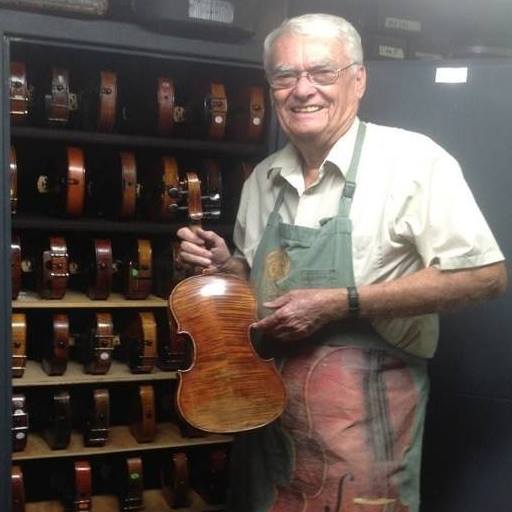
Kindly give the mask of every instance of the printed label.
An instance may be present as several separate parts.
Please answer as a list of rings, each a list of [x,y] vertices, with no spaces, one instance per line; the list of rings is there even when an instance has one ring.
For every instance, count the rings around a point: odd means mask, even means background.
[[[189,0],[189,9],[188,14],[189,18],[200,19],[210,21],[214,21],[229,24],[233,23],[234,17],[234,7],[231,2],[224,0]]]
[[[386,17],[384,24],[385,28],[400,30],[411,32],[421,32],[422,27],[420,21],[403,19],[399,18],[391,17]]]
[[[400,59],[404,59],[405,57],[403,48],[389,46],[387,45],[379,45],[378,48],[378,55],[384,57],[389,58]]]

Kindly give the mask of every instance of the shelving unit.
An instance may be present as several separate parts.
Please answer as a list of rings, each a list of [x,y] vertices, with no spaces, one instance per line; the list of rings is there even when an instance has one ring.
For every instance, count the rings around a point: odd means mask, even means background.
[[[147,443],[137,443],[126,426],[112,426],[109,431],[109,439],[104,447],[84,447],[82,433],[72,431],[70,445],[64,450],[51,450],[42,436],[38,433],[29,434],[26,449],[21,452],[13,452],[13,461],[19,461],[37,459],[45,459],[69,457],[86,457],[99,454],[103,455],[128,452],[142,452],[152,450],[159,450],[171,448],[179,448],[227,443],[231,441],[230,436],[212,435],[195,438],[185,438],[180,435],[178,427],[170,423],[162,423],[157,425],[157,433],[154,441]]]
[[[252,39],[237,42],[203,41],[173,37],[124,21],[64,19],[51,15],[5,10],[1,9],[3,83],[0,87],[4,98],[9,98],[9,90],[5,90],[12,60],[26,60],[29,81],[35,84],[35,101],[41,101],[41,95],[49,87],[44,78],[53,65],[70,66],[71,82],[108,68],[116,70],[129,98],[140,102],[147,111],[147,88],[160,73],[184,80],[186,84],[206,79],[225,80],[229,95],[244,84],[263,83],[259,44]],[[125,362],[114,360],[105,375],[86,374],[81,363],[71,359],[63,376],[47,376],[37,359],[28,359],[23,377],[9,380],[11,361],[10,346],[7,342],[0,354],[0,365],[4,381],[0,419],[1,433],[6,441],[0,451],[0,510],[10,510],[10,481],[9,460],[27,470],[26,512],[59,512],[64,510],[58,496],[49,496],[48,475],[64,470],[62,464],[82,459],[89,460],[94,467],[113,457],[139,456],[150,464],[178,451],[191,453],[192,465],[212,448],[229,446],[231,436],[183,437],[177,425],[169,421],[169,410],[158,416],[156,438],[151,443],[137,443],[125,421],[112,421],[107,444],[100,448],[83,446],[83,434],[74,421],[70,444],[65,450],[51,450],[39,431],[29,429],[26,450],[9,453],[11,404],[10,393],[50,393],[63,387],[70,390],[75,400],[84,391],[100,386],[123,393],[123,386],[150,384],[167,391],[175,385],[176,371],[163,371],[157,368],[146,374],[132,374]],[[86,155],[132,151],[141,162],[140,174],[152,172],[145,162],[168,154],[194,167],[204,159],[216,159],[222,163],[223,215],[218,221],[206,221],[205,226],[230,239],[242,179],[239,174],[239,163],[259,159],[275,147],[276,131],[274,120],[267,114],[265,134],[257,143],[235,141],[231,134],[221,140],[210,140],[203,136],[183,134],[162,137],[147,129],[147,124],[128,129],[120,124],[110,133],[100,133],[76,121],[66,127],[44,126],[39,111],[24,125],[11,125],[6,100],[0,106],[4,168],[9,168],[9,149],[12,143],[19,148],[19,173],[26,178],[44,171],[42,164],[54,151],[72,145],[83,149]],[[20,203],[17,213],[11,217],[7,192],[9,186],[8,177],[1,176],[0,183],[3,192],[0,237],[7,248],[12,230],[31,242],[52,234],[62,234],[73,242],[92,238],[111,238],[123,249],[124,240],[142,237],[152,240],[158,281],[171,278],[169,247],[177,229],[188,222],[185,214],[166,222],[149,217],[142,208],[133,219],[126,220],[88,211],[74,218],[41,208],[38,198]],[[127,300],[118,286],[107,300],[91,300],[83,292],[70,287],[62,300],[42,300],[32,286],[23,286],[18,298],[11,302],[9,280],[4,280],[0,293],[3,338],[10,339],[10,312],[23,313],[38,320],[58,312],[68,314],[74,319],[98,311],[110,312],[119,321],[139,311],[152,311],[161,320],[168,310],[164,287],[156,287],[153,294],[143,300]],[[145,476],[144,504],[146,512],[164,512],[172,510],[165,502],[154,472]],[[119,510],[114,492],[93,489],[94,512],[111,512]],[[190,507],[181,510],[202,512],[222,510],[222,506],[208,504],[192,489]],[[4,275],[9,275],[10,255],[4,252],[1,259]],[[43,341],[33,334],[28,341],[29,345]],[[34,477],[35,468],[44,467],[41,477]],[[24,182],[18,193],[30,190]]]
[[[220,511],[224,508],[220,505],[209,505],[196,493],[192,491],[191,498],[191,506],[186,508],[173,509],[169,507],[159,490],[149,490],[144,492],[144,498],[145,512],[170,512],[177,509],[181,512],[211,512]],[[112,496],[93,496],[92,500],[93,504],[93,510],[96,512],[110,512],[118,507],[118,501],[116,497]],[[64,508],[59,502],[39,502],[37,503],[29,503],[26,508],[26,512],[64,512]]]
[[[81,232],[110,233],[122,233],[131,234],[138,233],[148,235],[170,235],[175,233],[177,229],[183,225],[175,222],[169,223],[152,223],[135,221],[133,222],[124,222],[102,219],[99,224],[98,219],[84,218],[77,220],[63,219],[57,219],[43,215],[25,214],[21,214],[12,220],[12,226],[14,230],[24,230],[29,229],[33,230],[46,231],[54,229],[64,232]],[[231,236],[232,225],[222,224],[215,224],[214,229],[220,234],[227,237]]]
[[[172,371],[162,371],[157,368],[150,373],[144,374],[132,374],[126,364],[115,360],[111,362],[111,367],[107,373],[103,375],[93,375],[84,373],[82,365],[75,361],[69,361],[65,374],[57,377],[47,375],[43,370],[39,362],[28,360],[23,378],[13,379],[12,384],[13,388],[18,389],[34,386],[54,386],[88,384],[101,384],[131,382],[143,382],[166,381],[176,379],[176,372]]]
[[[51,129],[16,126],[12,128],[11,135],[16,138],[59,141],[87,144],[96,144],[118,146],[128,146],[132,148],[148,148],[172,150],[184,150],[198,152],[235,155],[241,157],[252,157],[261,155],[264,149],[261,145],[216,141],[183,139],[130,135],[121,135],[117,134],[88,132],[73,130]]]
[[[112,292],[107,300],[92,300],[82,293],[72,290],[68,290],[63,300],[55,300],[41,299],[34,291],[21,291],[17,299],[12,302],[12,309],[74,309],[78,308],[83,309],[101,309],[106,308],[110,309],[125,308],[163,308],[167,307],[167,301],[151,294],[147,299],[141,300],[130,300],[126,299],[119,293]]]

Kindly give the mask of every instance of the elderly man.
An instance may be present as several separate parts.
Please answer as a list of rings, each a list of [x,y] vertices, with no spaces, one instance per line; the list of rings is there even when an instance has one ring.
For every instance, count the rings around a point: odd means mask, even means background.
[[[472,196],[453,157],[426,136],[404,130],[360,122],[356,114],[365,91],[366,79],[360,38],[354,27],[342,18],[321,14],[309,14],[286,21],[265,40],[264,64],[278,121],[291,142],[259,164],[244,185],[234,235],[236,253],[231,255],[223,239],[211,231],[179,229],[183,263],[250,277],[257,292],[261,319],[254,325],[260,350],[276,357],[288,394],[287,408],[278,423],[236,438],[232,454],[233,475],[228,509],[233,512],[301,511],[320,512],[417,512],[419,508],[419,477],[422,431],[428,388],[426,360],[434,355],[438,334],[437,313],[499,295],[507,285],[502,254]]]

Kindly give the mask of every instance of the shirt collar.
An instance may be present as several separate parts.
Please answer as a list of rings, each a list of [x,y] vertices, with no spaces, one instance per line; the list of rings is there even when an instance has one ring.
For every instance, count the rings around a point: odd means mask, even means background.
[[[329,163],[346,177],[350,164],[360,121],[357,116],[347,132],[342,136],[338,140],[330,150],[320,170],[321,175],[323,174],[324,164]],[[285,147],[276,154],[271,166],[267,173],[267,178],[270,178],[271,174],[278,173],[286,179],[298,172],[302,173],[301,159],[295,147],[289,142]]]

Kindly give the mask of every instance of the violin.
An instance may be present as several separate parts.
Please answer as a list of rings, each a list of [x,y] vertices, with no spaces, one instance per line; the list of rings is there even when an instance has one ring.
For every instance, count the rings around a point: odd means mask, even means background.
[[[44,431],[44,436],[48,444],[52,450],[61,449],[65,449],[69,445],[71,438],[71,431],[72,427],[71,420],[71,405],[69,392],[64,390],[54,392],[51,398],[51,404],[48,410],[50,413],[49,421]]]
[[[134,217],[136,212],[137,190],[138,192],[137,177],[137,167],[134,152],[126,151],[121,151],[119,155],[120,159],[121,173],[121,202],[119,215],[122,219],[126,219]]]
[[[11,327],[12,349],[11,363],[12,377],[19,378],[23,376],[26,365],[27,355],[26,357],[27,345],[27,321],[25,313],[13,313],[11,317]]]
[[[92,512],[92,471],[89,461],[79,460],[74,462],[74,487],[71,499],[69,510],[73,512]]]
[[[68,216],[73,217],[79,217],[83,212],[85,203],[86,189],[86,172],[84,151],[81,148],[68,146],[64,154],[60,154],[56,161],[56,174],[51,176],[46,174],[39,175],[37,179],[37,189],[40,194],[51,194],[57,197],[59,202]]]
[[[16,300],[18,296],[21,289],[22,272],[21,263],[21,246],[20,239],[19,235],[13,234],[11,241],[11,299]]]
[[[127,457],[123,468],[122,485],[120,490],[119,501],[120,510],[123,512],[132,512],[144,510],[144,501],[143,494],[144,490],[143,473],[143,465],[141,457]]]
[[[161,77],[158,79],[157,90],[158,124],[158,133],[161,135],[168,135],[172,133],[174,125],[174,113],[175,91],[173,80],[167,77]]]
[[[256,143],[260,141],[263,133],[265,120],[265,100],[262,86],[251,85],[251,86],[237,88],[233,101],[234,105],[229,120],[230,134],[235,140],[246,143]]]
[[[155,365],[157,349],[157,326],[154,314],[151,312],[138,312],[129,324],[124,335],[124,340],[128,347],[128,363],[132,373],[150,373]]]
[[[153,273],[152,266],[152,249],[151,242],[146,239],[138,239],[136,243],[136,248],[132,246],[124,271],[124,294],[127,299],[136,300],[144,300],[150,295],[152,286],[152,277]]]
[[[30,97],[30,92],[27,80],[27,74],[25,62],[18,61],[20,62],[11,62],[10,67],[10,116],[13,124],[24,124],[28,118]]]
[[[158,161],[154,169],[153,176],[153,183],[150,187],[151,194],[149,201],[150,216],[155,219],[170,220],[176,216],[178,209],[178,201],[180,197],[180,183],[178,165],[174,157],[166,156],[162,156]]]
[[[12,466],[11,473],[11,491],[12,501],[11,512],[25,512],[25,493],[23,473],[20,466],[14,465],[16,466]]]
[[[47,122],[51,126],[63,127],[67,125],[70,119],[70,112],[76,110],[78,106],[77,98],[76,94],[70,92],[69,79],[69,73],[67,69],[54,67],[52,70],[51,89],[49,94],[45,95],[45,106]]]
[[[69,275],[69,259],[66,241],[63,237],[57,236],[49,236],[49,247],[42,252],[41,265],[38,269],[38,287],[40,296],[45,299],[61,299],[65,296]]]
[[[104,446],[108,440],[110,421],[110,396],[107,388],[93,389],[92,401],[90,402],[84,429],[84,446]]]
[[[114,126],[116,118],[117,100],[117,74],[112,71],[100,71],[100,78],[99,99],[98,108],[98,116],[97,127],[98,131],[107,132],[111,132]]]
[[[197,491],[206,502],[211,505],[220,505],[225,502],[229,478],[228,463],[228,453],[226,447],[218,447],[212,449],[203,461],[202,466],[196,487]]]
[[[225,88],[222,83],[212,82],[207,85],[208,90],[204,102],[204,113],[207,136],[209,139],[216,140],[220,140],[224,138],[225,134],[228,109],[228,103]]]
[[[191,492],[190,485],[188,456],[183,452],[172,453],[170,464],[167,463],[162,467],[161,474],[162,489],[165,500],[172,509],[175,509],[190,506],[191,502],[190,496]]]
[[[88,297],[93,300],[105,300],[109,297],[112,285],[113,267],[112,247],[110,239],[94,239],[94,265],[91,272],[90,281],[87,290]]]
[[[250,325],[256,321],[256,299],[247,281],[231,275],[205,273],[182,280],[175,286],[169,298],[169,309],[178,335],[187,336],[192,341],[194,355],[189,369],[178,370],[179,382],[176,400],[178,410],[183,419],[195,428],[212,433],[232,433],[250,430],[261,427],[278,418],[284,410],[286,395],[284,384],[272,361],[260,359],[253,347],[250,337]],[[188,172],[188,210],[192,230],[199,226],[203,215],[201,201],[201,187],[196,175]]]
[[[250,325],[256,321],[256,300],[250,287],[246,281],[231,275],[210,275],[204,274],[185,279],[176,285],[169,298],[170,312],[176,323],[179,334],[187,335],[192,340],[194,352],[193,364],[187,370],[178,370],[179,382],[177,393],[177,407],[183,418],[195,428],[214,433],[228,433],[245,431],[261,427],[278,418],[283,411],[285,403],[285,389],[279,374],[271,361],[260,359],[253,348],[249,335]]]
[[[75,147],[67,147],[67,166],[65,183],[66,211],[69,216],[76,217],[81,215],[84,208],[85,192],[86,172],[84,154],[82,149]]]
[[[101,158],[97,159],[95,163],[88,166],[87,200],[90,211],[99,216],[107,216],[126,220],[134,218],[136,214],[138,200],[142,187],[138,180],[137,160],[133,151],[117,151],[108,154]]]
[[[138,443],[152,442],[156,435],[155,399],[153,386],[146,384],[139,386],[133,401],[132,418],[130,425],[130,431]]]
[[[44,342],[45,346],[42,361],[42,366],[47,375],[54,376],[59,376],[65,373],[67,366],[69,354],[70,335],[69,328],[69,319],[67,314],[57,313],[53,315],[52,324],[51,335],[47,336]]]
[[[29,428],[29,416],[27,410],[26,397],[24,394],[14,393],[11,398],[12,406],[12,425],[11,429],[12,435],[12,451],[16,452],[19,451],[23,451],[26,447]]]
[[[11,145],[10,150],[10,197],[11,213],[14,214],[16,213],[18,204],[18,170],[16,152],[14,146]]]
[[[80,339],[81,349],[81,358],[84,365],[84,371],[89,374],[100,375],[106,374],[110,369],[114,347],[116,343],[116,338],[114,335],[114,327],[111,313],[105,312],[96,312],[91,320],[91,326],[87,335]]]

